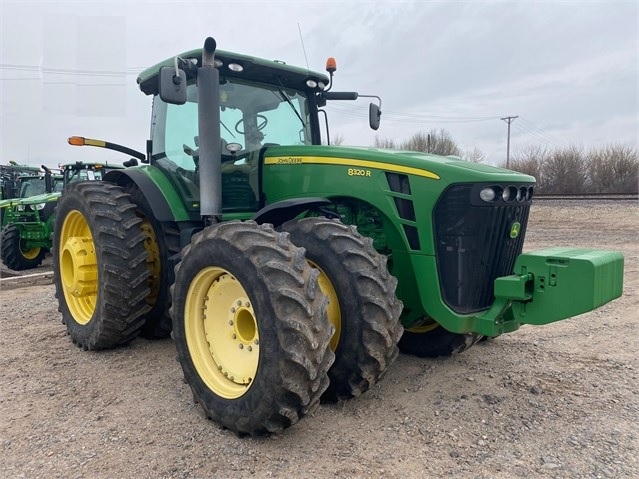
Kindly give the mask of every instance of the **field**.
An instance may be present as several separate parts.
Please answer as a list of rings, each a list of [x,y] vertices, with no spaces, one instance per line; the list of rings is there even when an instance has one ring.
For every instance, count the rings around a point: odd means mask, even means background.
[[[359,398],[334,405],[324,405],[281,435],[262,439],[240,438],[202,417],[183,379],[172,342],[135,340],[130,346],[107,352],[84,352],[73,346],[60,320],[52,284],[0,290],[0,432],[0,478],[219,477],[331,477],[580,478],[639,478],[639,340],[639,207],[635,201],[606,202],[550,201],[533,205],[525,250],[564,245],[623,251],[626,262],[624,296],[594,312],[544,327],[525,327],[516,332],[480,344],[451,359],[427,360],[401,355],[381,383]]]

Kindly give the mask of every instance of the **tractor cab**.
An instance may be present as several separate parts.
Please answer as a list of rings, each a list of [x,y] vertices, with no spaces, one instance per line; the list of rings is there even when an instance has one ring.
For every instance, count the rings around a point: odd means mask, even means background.
[[[320,108],[326,104],[326,100],[354,100],[361,96],[354,92],[329,92],[333,74],[336,69],[333,58],[327,64],[329,76],[275,61],[271,61],[224,51],[216,51],[211,70],[216,70],[216,80],[205,84],[200,77],[204,63],[202,50],[198,49],[180,55],[148,69],[140,74],[138,81],[143,92],[154,96],[149,162],[163,170],[183,197],[187,206],[196,213],[200,207],[200,196],[213,186],[207,180],[202,184],[200,159],[202,136],[200,129],[203,117],[216,125],[204,135],[211,144],[215,158],[204,162],[221,163],[219,174],[221,178],[221,201],[223,212],[254,212],[264,205],[260,188],[260,166],[267,149],[286,146],[321,145],[321,129],[325,129],[328,138],[328,123],[320,121]],[[371,127],[376,129],[379,124],[379,105],[371,104]],[[203,91],[215,90],[208,107],[200,105]],[[179,89],[175,89],[177,79],[181,80]]]

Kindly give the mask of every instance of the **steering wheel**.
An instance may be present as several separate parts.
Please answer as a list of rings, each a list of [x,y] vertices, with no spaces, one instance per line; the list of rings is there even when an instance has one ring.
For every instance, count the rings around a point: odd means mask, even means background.
[[[268,123],[268,118],[261,114],[257,114],[256,119],[258,120],[257,125],[257,131],[260,131],[264,129]],[[244,120],[242,117],[235,125],[235,131],[239,133],[240,134],[244,134],[246,130],[240,130],[239,127],[243,122],[244,124]]]

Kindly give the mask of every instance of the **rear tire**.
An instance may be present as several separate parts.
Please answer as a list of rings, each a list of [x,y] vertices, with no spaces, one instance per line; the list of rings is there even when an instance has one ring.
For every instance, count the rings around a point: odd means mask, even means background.
[[[386,265],[386,257],[379,254],[372,246],[372,240],[359,234],[355,226],[348,226],[338,221],[322,218],[307,218],[286,222],[281,229],[288,232],[293,243],[306,249],[306,257],[320,272],[320,286],[329,299],[329,319],[337,329],[330,343],[337,358],[329,371],[330,385],[323,397],[324,400],[333,401],[355,397],[368,390],[381,379],[398,354],[397,344],[403,330],[399,320],[403,305],[395,295],[397,280],[389,274]]]
[[[328,385],[327,372],[335,356],[328,346],[333,329],[326,315],[327,300],[318,286],[318,273],[307,264],[303,249],[292,245],[286,234],[276,233],[270,225],[234,221],[208,227],[193,236],[191,244],[184,248],[181,262],[177,266],[172,295],[173,336],[182,368],[195,399],[203,408],[207,416],[239,435],[258,435],[281,432],[318,406],[320,397]]]
[[[421,327],[405,330],[403,335],[399,343],[399,349],[404,353],[414,355],[420,357],[448,357],[462,352],[470,348],[482,338],[480,334],[472,333],[462,334],[450,332],[438,325],[433,324],[432,327]]]
[[[17,271],[26,270],[36,268],[41,264],[48,250],[45,248],[38,247],[29,249],[24,248],[24,241],[22,241],[20,230],[17,226],[10,224],[3,228],[0,234],[0,254],[2,262],[10,269]]]
[[[137,336],[144,323],[143,314],[150,310],[145,300],[149,293],[147,283],[149,272],[146,266],[147,252],[144,246],[145,238],[140,228],[141,219],[136,216],[135,209],[127,194],[119,187],[107,182],[97,181],[69,183],[58,202],[53,239],[53,264],[55,289],[64,323],[73,342],[84,349],[103,349],[125,344]]]
[[[125,186],[125,191],[131,195],[131,200],[137,207],[136,213],[142,220],[141,228],[145,236],[145,247],[148,253],[147,266],[151,274],[148,280],[148,285],[151,291],[145,302],[152,308],[145,315],[145,323],[140,334],[147,339],[161,339],[169,337],[172,329],[172,321],[169,311],[171,304],[171,295],[170,290],[174,277],[173,263],[169,262],[170,257],[179,254],[180,244],[180,235],[178,227],[173,223],[162,223],[156,220],[148,202],[142,193],[134,184]]]

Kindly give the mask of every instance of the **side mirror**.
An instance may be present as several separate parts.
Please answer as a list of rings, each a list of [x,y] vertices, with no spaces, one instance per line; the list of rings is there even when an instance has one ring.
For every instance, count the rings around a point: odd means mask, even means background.
[[[373,103],[369,103],[369,122],[370,128],[377,131],[380,125],[381,115],[381,110],[379,106]]]
[[[185,104],[187,100],[187,84],[185,72],[181,69],[176,70],[174,67],[170,67],[161,67],[159,77],[159,96],[165,103],[180,105]]]

